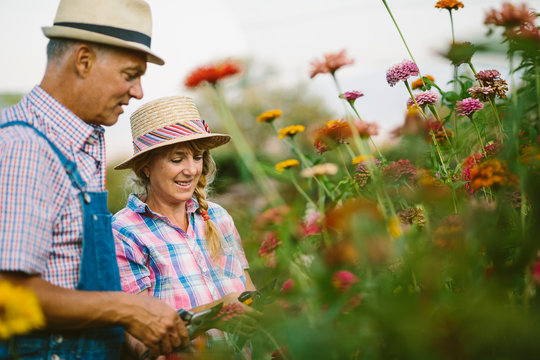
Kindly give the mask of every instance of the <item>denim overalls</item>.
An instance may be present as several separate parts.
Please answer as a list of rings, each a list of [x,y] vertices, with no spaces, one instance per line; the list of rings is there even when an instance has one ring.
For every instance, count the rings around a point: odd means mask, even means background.
[[[14,121],[0,126],[0,128],[17,125],[30,127],[39,135],[47,141],[62,163],[73,185],[80,191],[79,196],[82,207],[84,232],[83,236],[82,255],[80,267],[80,278],[76,290],[97,291],[121,291],[119,274],[111,225],[111,216],[107,207],[107,192],[87,192],[83,190],[85,184],[77,170],[75,163],[67,159],[62,153],[45,135],[29,124],[21,121]],[[119,359],[123,335],[123,329],[119,327],[101,327],[89,329],[62,331],[57,332],[49,331],[36,331],[26,335],[15,337],[15,349],[21,359],[48,359],[52,360],[83,359]],[[0,341],[0,359],[11,359],[7,348],[8,344]]]

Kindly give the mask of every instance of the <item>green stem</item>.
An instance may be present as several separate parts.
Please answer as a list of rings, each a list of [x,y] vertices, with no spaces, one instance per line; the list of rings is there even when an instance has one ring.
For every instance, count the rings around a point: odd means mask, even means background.
[[[418,66],[418,65],[413,56],[409,48],[401,31],[389,7],[387,4],[386,0],[382,0],[382,1],[394,24],[399,34],[412,61]],[[424,84],[422,75],[421,74],[419,70],[419,76],[422,81]]]
[[[232,142],[235,147],[240,158],[243,162],[245,167],[251,172],[256,182],[260,189],[265,195],[268,201],[274,206],[276,206],[284,203],[282,198],[272,185],[256,158],[252,150],[226,104],[223,94],[220,92],[217,86],[213,85],[214,92],[218,110],[225,126],[234,140]]]
[[[435,145],[440,161],[445,174],[448,178],[448,172],[446,168],[444,159],[443,158],[442,153],[439,146],[438,142],[432,130],[430,130],[430,133],[432,137],[432,139]]]
[[[355,181],[354,180],[348,169],[348,165],[345,160],[345,158],[343,155],[343,153],[339,145],[336,148],[338,155],[341,161],[342,162],[346,172],[351,181]]]
[[[453,20],[452,9],[448,9],[450,18],[451,26],[452,40],[452,44],[455,44],[455,37],[454,24]]]
[[[300,186],[297,181],[293,173],[291,171],[290,173],[290,177],[291,181],[296,188],[299,193],[305,198],[307,202],[312,204],[314,207],[318,207],[317,206],[314,201],[310,198]]]
[[[369,138],[375,150],[378,154],[382,161],[384,158],[382,154],[378,148],[370,134],[369,137]],[[360,121],[363,121],[360,116],[356,108],[352,102],[349,102],[350,105],[357,117]]]
[[[481,146],[483,153],[484,157],[487,154],[485,148],[483,144],[482,137],[480,133],[479,129],[477,125],[473,119],[473,118],[472,114],[469,118],[473,124],[479,140],[479,142]]]
[[[537,103],[538,111],[538,115],[540,119],[540,71],[538,63],[538,59],[536,56],[535,61],[535,75],[536,91]]]

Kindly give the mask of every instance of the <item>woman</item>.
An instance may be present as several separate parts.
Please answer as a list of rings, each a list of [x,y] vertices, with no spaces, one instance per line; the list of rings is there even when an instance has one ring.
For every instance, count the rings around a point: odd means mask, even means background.
[[[190,97],[166,97],[147,103],[133,113],[131,119],[134,153],[132,157],[115,167],[115,169],[132,169],[139,192],[129,196],[127,206],[113,216],[113,227],[122,288],[126,292],[158,297],[175,309],[189,309],[195,312],[202,311],[220,303],[238,303],[238,297],[244,290],[255,290],[248,272],[248,266],[239,235],[229,214],[219,205],[206,200],[206,189],[213,179],[216,168],[209,150],[230,141],[229,135],[211,134]],[[128,343],[138,357],[144,351],[143,346],[132,338]],[[252,310],[242,304],[248,314]]]

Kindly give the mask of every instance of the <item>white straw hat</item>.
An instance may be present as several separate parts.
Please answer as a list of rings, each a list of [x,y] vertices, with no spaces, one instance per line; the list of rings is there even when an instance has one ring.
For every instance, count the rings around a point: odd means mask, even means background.
[[[87,41],[140,51],[146,53],[148,61],[162,66],[165,62],[150,50],[152,31],[152,22],[150,6],[142,0],[60,0],[53,26],[41,28],[47,38],[64,38]]]
[[[142,154],[160,147],[193,140],[204,139],[204,144],[209,148],[214,148],[223,145],[230,141],[230,135],[211,133],[205,121],[201,119],[198,111],[192,99],[188,97],[180,96],[173,96],[158,99],[144,104],[133,113],[130,118],[134,153],[132,157],[116,166],[114,169],[125,169],[130,167],[133,159]]]

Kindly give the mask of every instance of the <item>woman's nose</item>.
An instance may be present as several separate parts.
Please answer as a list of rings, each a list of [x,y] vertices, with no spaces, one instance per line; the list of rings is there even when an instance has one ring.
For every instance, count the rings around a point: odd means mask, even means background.
[[[185,159],[187,160],[185,163],[186,165],[183,170],[184,173],[190,175],[196,175],[197,169],[195,161],[191,158],[192,159]]]

